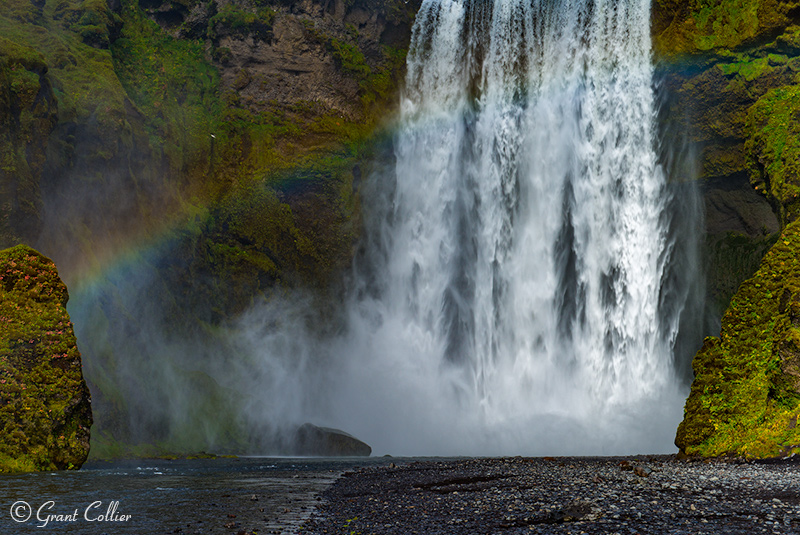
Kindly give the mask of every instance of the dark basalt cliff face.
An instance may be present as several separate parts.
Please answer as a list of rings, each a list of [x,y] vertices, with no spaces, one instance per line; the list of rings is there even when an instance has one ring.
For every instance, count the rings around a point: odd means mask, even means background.
[[[692,455],[775,456],[794,452],[800,445],[796,424],[800,409],[800,391],[797,387],[798,327],[796,307],[800,280],[796,221],[800,212],[800,129],[797,118],[800,111],[800,11],[796,2],[745,0],[654,1],[654,39],[669,99],[665,114],[669,130],[686,132],[686,148],[697,155],[698,173],[704,192],[707,225],[706,256],[709,298],[723,314],[720,337],[708,337],[693,363],[695,377],[676,441],[682,453]]]
[[[52,262],[24,245],[0,251],[0,415],[0,473],[63,469],[79,469],[89,453],[89,432],[92,422],[89,391],[82,375],[81,357],[66,307],[68,293]]]

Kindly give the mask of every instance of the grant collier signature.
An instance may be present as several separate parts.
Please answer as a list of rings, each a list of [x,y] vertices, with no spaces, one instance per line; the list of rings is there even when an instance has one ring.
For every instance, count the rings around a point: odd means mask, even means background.
[[[36,519],[39,523],[38,527],[44,528],[51,523],[58,523],[77,522],[80,518],[88,522],[126,522],[130,520],[131,516],[119,512],[119,501],[111,501],[103,511],[103,501],[94,501],[83,510],[81,517],[77,508],[70,514],[52,512],[56,505],[55,501],[50,500],[43,503],[36,511]],[[11,508],[11,516],[14,521],[21,523],[27,522],[33,515],[33,508],[26,501],[17,501]]]

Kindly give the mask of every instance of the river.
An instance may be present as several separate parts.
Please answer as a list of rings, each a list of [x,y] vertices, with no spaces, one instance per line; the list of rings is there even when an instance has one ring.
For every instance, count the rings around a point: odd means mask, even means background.
[[[343,472],[361,466],[388,464],[397,460],[388,458],[332,458],[328,459],[251,457],[184,460],[134,460],[109,463],[90,463],[78,471],[48,472],[1,476],[0,481],[0,535],[78,533],[83,535],[120,534],[164,534],[269,533],[295,533],[299,526],[313,511],[319,494]]]

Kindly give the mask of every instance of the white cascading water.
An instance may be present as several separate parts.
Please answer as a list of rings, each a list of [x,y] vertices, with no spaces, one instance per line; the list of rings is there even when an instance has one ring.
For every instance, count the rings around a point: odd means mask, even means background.
[[[320,349],[329,355],[324,375],[312,388],[323,401],[316,410],[317,421],[339,426],[372,444],[378,454],[609,454],[671,452],[685,393],[674,371],[673,352],[687,291],[665,291],[678,275],[670,271],[676,246],[669,233],[668,184],[658,162],[650,35],[650,0],[424,0],[417,17],[408,58],[407,84],[395,146],[396,168],[365,194],[373,208],[368,224],[364,269],[357,270],[346,335]]]

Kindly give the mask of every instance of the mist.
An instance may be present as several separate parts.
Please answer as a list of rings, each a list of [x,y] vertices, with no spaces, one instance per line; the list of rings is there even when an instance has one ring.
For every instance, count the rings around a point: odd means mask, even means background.
[[[408,75],[391,145],[365,173],[359,191],[362,226],[352,263],[328,289],[249,278],[221,281],[218,274],[197,267],[215,256],[198,245],[204,217],[137,242],[125,252],[110,239],[109,254],[71,282],[69,305],[92,393],[96,422],[92,441],[103,455],[129,444],[140,452],[197,451],[243,454],[292,454],[294,430],[305,422],[342,429],[369,443],[377,455],[600,455],[674,452],[674,435],[688,390],[689,363],[698,343],[703,292],[698,249],[702,216],[691,156],[681,151],[678,137],[657,128],[658,102],[649,52],[649,2],[627,0],[619,9],[575,3],[498,0],[494,2],[424,2],[418,16],[408,58]],[[275,192],[253,191],[272,204],[278,204]],[[250,205],[244,221],[258,220]],[[242,310],[224,304],[248,302]]]

